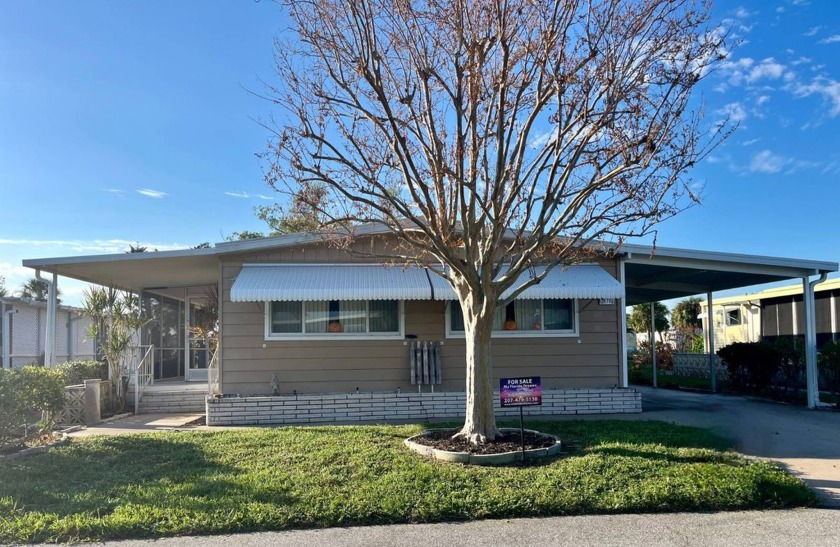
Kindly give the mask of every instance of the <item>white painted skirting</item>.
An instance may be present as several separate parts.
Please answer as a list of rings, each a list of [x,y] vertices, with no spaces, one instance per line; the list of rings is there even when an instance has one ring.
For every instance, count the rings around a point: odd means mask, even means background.
[[[464,417],[465,397],[464,392],[410,393],[375,392],[354,394],[320,394],[255,397],[238,397],[206,398],[207,425],[298,424],[313,424],[357,422],[410,421]],[[634,389],[615,388],[611,389],[591,389],[543,390],[542,406],[525,407],[525,416],[552,415],[636,413],[641,412],[641,394]],[[518,408],[503,408],[496,407],[496,416],[519,416]],[[494,396],[498,406],[498,392]]]

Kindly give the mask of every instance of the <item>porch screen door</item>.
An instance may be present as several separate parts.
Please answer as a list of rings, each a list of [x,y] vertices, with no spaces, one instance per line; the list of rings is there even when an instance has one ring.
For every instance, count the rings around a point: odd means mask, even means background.
[[[187,317],[187,342],[185,350],[186,355],[185,381],[208,382],[207,367],[210,359],[206,340],[197,336],[193,330],[194,326],[201,323],[204,318],[203,314],[206,313],[206,301],[204,297],[188,296],[186,302],[186,306],[188,310]]]

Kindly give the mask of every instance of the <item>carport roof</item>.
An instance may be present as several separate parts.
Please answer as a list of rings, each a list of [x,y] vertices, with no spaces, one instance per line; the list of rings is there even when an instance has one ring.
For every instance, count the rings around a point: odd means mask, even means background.
[[[817,275],[837,271],[838,263],[832,262],[693,250],[625,244],[618,251],[625,263],[626,296],[628,305],[683,297]],[[319,242],[322,238],[317,234],[296,234],[248,241],[221,243],[212,248],[109,255],[32,259],[23,261],[23,265],[63,276],[99,284],[109,284],[136,291],[155,288],[215,284],[219,276],[219,260],[222,256],[298,246]]]
[[[799,278],[837,271],[839,265],[835,262],[818,261],[764,256],[645,246],[628,244],[621,247],[620,252],[624,254],[627,305],[681,298],[694,295]]]

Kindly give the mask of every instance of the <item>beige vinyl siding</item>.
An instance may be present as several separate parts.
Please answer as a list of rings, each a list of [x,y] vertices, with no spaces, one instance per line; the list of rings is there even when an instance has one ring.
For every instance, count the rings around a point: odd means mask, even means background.
[[[366,391],[409,391],[418,389],[410,384],[408,364],[408,340],[312,340],[288,341],[266,340],[264,336],[265,304],[258,302],[241,303],[230,301],[230,288],[243,263],[282,262],[315,263],[377,262],[377,259],[356,257],[335,249],[321,246],[245,255],[225,260],[222,265],[222,392],[244,395],[267,394],[271,392],[272,374],[279,378],[282,392],[315,393]],[[568,338],[512,338],[495,340],[493,344],[494,376],[541,375],[545,388],[612,387],[619,383],[618,318],[615,305],[601,306],[598,301],[581,300],[579,304],[580,336]],[[419,340],[443,340],[442,363],[443,385],[435,387],[440,390],[463,391],[465,381],[464,340],[445,339],[445,303],[433,301],[405,301],[405,335],[416,335]],[[609,261],[601,264],[615,276],[615,262]]]

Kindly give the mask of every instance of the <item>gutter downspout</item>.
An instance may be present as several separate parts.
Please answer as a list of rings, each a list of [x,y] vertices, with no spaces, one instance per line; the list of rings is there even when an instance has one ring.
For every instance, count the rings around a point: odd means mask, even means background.
[[[806,379],[808,399],[808,408],[812,409],[822,406],[820,401],[819,394],[817,362],[815,309],[814,286],[827,280],[827,273],[821,273],[818,279],[811,281],[809,277],[803,277],[803,300],[805,315],[805,346],[806,368]]]
[[[47,317],[46,324],[45,349],[45,359],[44,364],[46,368],[51,368],[55,365],[56,351],[55,345],[56,339],[56,319],[57,297],[56,291],[57,285],[57,274],[53,273],[52,281],[42,278],[40,269],[36,269],[36,279],[48,283]]]

